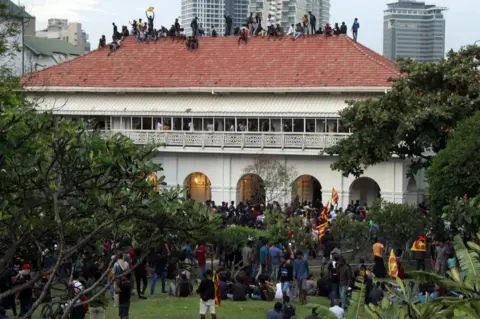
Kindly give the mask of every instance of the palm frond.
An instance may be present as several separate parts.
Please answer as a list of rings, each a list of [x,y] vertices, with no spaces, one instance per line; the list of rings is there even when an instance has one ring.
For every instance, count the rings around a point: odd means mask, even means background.
[[[355,319],[360,318],[364,308],[366,295],[366,287],[362,277],[362,281],[359,286],[360,290],[353,292],[350,306],[345,316],[346,319]]]
[[[454,244],[456,252],[457,258],[458,258],[461,270],[465,273],[464,286],[473,292],[477,291],[477,288],[480,286],[478,281],[480,277],[480,261],[474,251],[469,251],[465,246],[460,236],[456,235],[454,239]]]

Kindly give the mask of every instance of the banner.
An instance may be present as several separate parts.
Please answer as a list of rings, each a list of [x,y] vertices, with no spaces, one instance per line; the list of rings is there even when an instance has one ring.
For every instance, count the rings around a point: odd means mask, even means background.
[[[320,223],[326,223],[329,219],[328,214],[329,206],[330,206],[328,201],[326,205],[322,207],[322,209],[320,217]]]
[[[332,204],[335,206],[339,205],[338,204],[339,197],[338,192],[334,189],[336,188],[332,188]]]
[[[324,223],[316,227],[316,230],[319,232],[318,237],[319,240],[324,236],[325,232],[328,227],[328,222],[327,222],[325,223]]]
[[[398,275],[398,266],[394,252],[394,251],[392,248],[388,261],[388,275],[394,278],[396,278]]]
[[[147,9],[147,12],[154,12],[154,8],[155,7],[151,6]]]

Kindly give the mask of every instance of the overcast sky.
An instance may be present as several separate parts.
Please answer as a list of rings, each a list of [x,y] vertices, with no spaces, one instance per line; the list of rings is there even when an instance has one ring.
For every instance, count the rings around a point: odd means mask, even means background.
[[[89,34],[92,48],[96,48],[100,35],[105,34],[109,40],[113,31],[111,23],[115,21],[119,25],[126,25],[128,20],[144,18],[146,8],[154,5],[156,14],[156,25],[171,25],[174,19],[180,15],[180,0],[142,0],[138,1],[124,0],[21,0],[20,3],[26,6],[27,11],[37,17],[37,30],[46,28],[48,18],[67,18],[70,22],[81,22],[84,30]],[[354,18],[358,17],[361,24],[359,35],[359,42],[382,54],[383,22],[383,12],[386,3],[395,2],[387,0],[331,0],[331,22],[339,22],[344,21],[350,25]],[[446,49],[457,49],[463,45],[470,44],[480,39],[480,30],[477,24],[480,19],[480,0],[430,0],[426,3],[449,7],[446,13],[447,24]]]

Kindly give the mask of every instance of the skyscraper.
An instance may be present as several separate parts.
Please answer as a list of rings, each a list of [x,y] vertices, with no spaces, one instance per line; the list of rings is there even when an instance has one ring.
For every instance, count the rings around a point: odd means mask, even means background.
[[[242,26],[245,22],[250,12],[255,14],[260,12],[265,20],[269,13],[274,19],[275,23],[279,23],[285,28],[291,24],[301,22],[301,17],[310,10],[317,18],[317,26],[323,25],[328,22],[330,14],[330,0],[182,0],[181,5],[181,24],[187,34],[191,34],[190,24],[194,17],[198,17],[204,28],[208,32],[213,24],[219,34],[223,34],[225,30],[225,26],[224,13],[230,14],[233,20],[233,26]]]
[[[443,12],[448,8],[430,5],[412,0],[398,0],[398,2],[389,4],[384,12],[384,16],[383,55],[392,59],[403,57],[412,59],[423,62],[433,61],[437,61],[444,57],[445,51],[445,19]]]

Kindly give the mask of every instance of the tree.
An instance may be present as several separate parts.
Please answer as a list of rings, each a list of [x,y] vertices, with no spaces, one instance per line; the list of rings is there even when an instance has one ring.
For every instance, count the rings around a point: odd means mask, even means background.
[[[439,220],[439,229],[442,225],[444,230],[449,232],[449,235],[462,234],[467,238],[474,238],[476,233],[480,227],[480,198],[479,196],[471,198],[456,198],[451,200],[450,204],[444,207],[443,214]]]
[[[375,235],[379,237],[382,237],[396,249],[404,249],[408,242],[420,235],[425,235],[430,224],[430,221],[428,217],[416,207],[412,205],[387,202],[382,200],[376,200],[373,204],[370,210],[367,218],[375,223],[377,229]]]
[[[450,131],[456,128],[458,123],[471,116],[480,109],[480,53],[480,46],[468,46],[456,52],[451,51],[447,54],[447,58],[436,63],[423,63],[410,60],[400,60],[398,64],[400,76],[392,81],[392,90],[381,96],[363,101],[349,101],[349,107],[340,113],[344,125],[353,131],[352,135],[330,148],[327,152],[338,155],[332,168],[343,172],[346,177],[351,174],[357,177],[361,175],[367,167],[390,160],[394,156],[411,161],[411,173],[429,166],[434,154],[445,148]],[[426,148],[434,152],[425,152]]]
[[[370,228],[368,223],[364,222],[353,221],[347,214],[338,213],[335,222],[331,224],[330,228],[332,234],[337,240],[341,241],[341,247],[344,256],[349,255],[348,260],[354,262],[356,259],[357,254],[368,251],[370,254],[371,248],[368,244],[370,241]]]
[[[459,124],[457,128],[450,134],[446,148],[440,151],[433,160],[431,165],[426,172],[429,184],[429,189],[428,200],[431,210],[440,214],[443,207],[449,203],[453,198],[466,196],[473,197],[479,195],[480,183],[480,173],[477,171],[480,164],[480,140],[478,137],[480,134],[480,112],[476,112],[472,117],[468,118]],[[476,225],[474,232],[477,230],[480,225]]]
[[[293,184],[297,176],[297,173],[294,166],[281,163],[272,158],[260,156],[255,159],[254,163],[248,166],[244,169],[244,173],[260,177],[261,180],[257,180],[252,186],[254,187],[253,192],[255,197],[255,201],[262,203],[264,202],[268,203],[272,203],[275,201],[283,200],[291,192]],[[266,198],[262,198],[263,192],[265,197]]]
[[[207,209],[183,198],[184,189],[164,189],[159,194],[147,178],[150,171],[161,172],[162,168],[151,161],[158,153],[155,145],[139,147],[124,135],[116,135],[106,138],[82,121],[74,122],[60,120],[49,113],[37,113],[23,98],[12,82],[3,82],[0,98],[3,108],[0,117],[0,241],[3,253],[0,257],[0,277],[12,263],[15,255],[20,255],[38,271],[37,275],[10,290],[0,293],[2,299],[36,283],[45,275],[49,276],[48,282],[29,313],[33,313],[43,300],[51,286],[61,278],[58,270],[65,261],[82,253],[89,247],[92,254],[96,253],[104,239],[118,240],[128,238],[135,234],[138,248],[146,253],[139,260],[144,258],[150,247],[156,247],[163,241],[200,231],[207,232],[215,218],[209,215]],[[106,279],[114,261],[107,256],[103,276],[84,292],[88,293],[98,287],[102,287],[92,301],[108,288]],[[55,262],[47,265],[42,255],[46,248],[55,253]],[[68,296],[77,301],[81,296]],[[158,180],[163,184],[163,175]],[[64,316],[68,316],[69,306]]]

